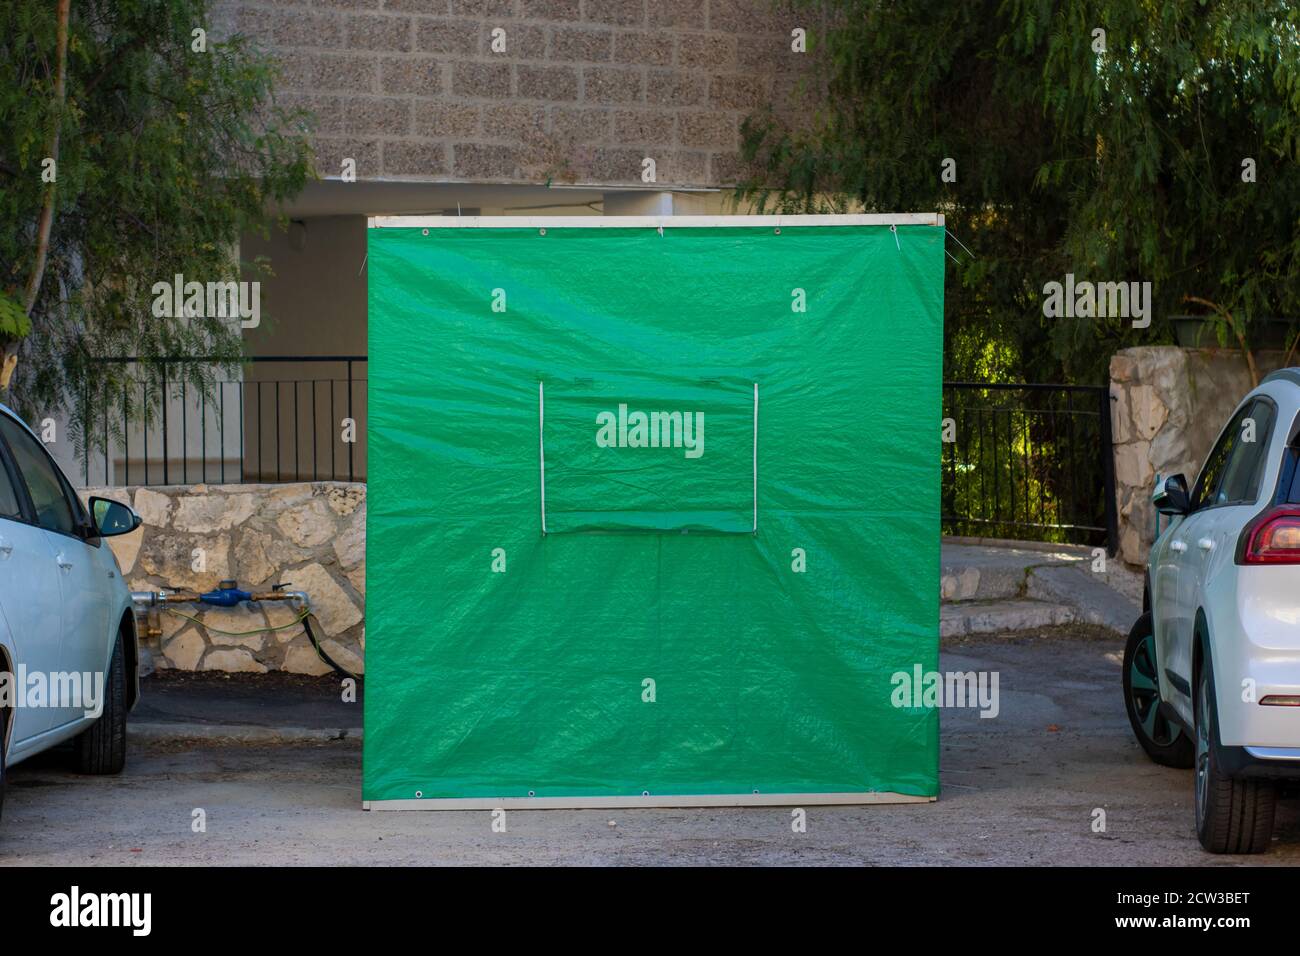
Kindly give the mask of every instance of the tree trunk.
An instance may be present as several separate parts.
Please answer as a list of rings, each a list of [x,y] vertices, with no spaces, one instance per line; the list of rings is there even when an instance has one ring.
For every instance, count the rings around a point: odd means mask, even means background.
[[[42,206],[38,226],[35,259],[25,290],[23,304],[26,313],[30,317],[39,294],[48,255],[49,242],[54,216],[60,136],[66,98],[66,77],[67,53],[71,0],[59,0],[57,10],[57,27],[55,89],[56,109],[46,157],[54,160],[55,180],[48,185]],[[0,355],[0,389],[7,391],[16,363],[20,341],[4,342]]]

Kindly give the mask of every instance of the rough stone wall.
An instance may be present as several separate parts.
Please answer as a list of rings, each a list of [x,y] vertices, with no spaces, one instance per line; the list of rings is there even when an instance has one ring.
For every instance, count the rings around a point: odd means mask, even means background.
[[[811,29],[811,14],[779,11],[770,0],[247,0],[218,0],[212,12],[217,35],[238,30],[277,56],[284,72],[277,86],[283,105],[308,109],[316,115],[317,166],[322,176],[338,177],[343,157],[355,159],[358,179],[512,182],[568,182],[642,185],[642,160],[653,157],[661,185],[721,185],[735,182],[740,122],[748,112],[770,103],[786,116],[802,115],[798,83],[813,55],[791,51],[791,29]],[[493,51],[493,30],[504,29],[505,51]]]
[[[364,644],[366,485],[357,483],[323,482],[287,484],[186,486],[84,489],[83,496],[98,495],[131,504],[144,522],[137,532],[108,539],[131,590],[211,590],[223,579],[235,579],[244,589],[267,589],[285,581],[310,595],[321,644],[332,658],[356,674],[363,671]],[[300,623],[273,632],[262,629],[292,623],[295,615],[289,604],[268,602],[225,609],[202,604],[183,604],[173,609],[198,622],[164,611],[155,616],[162,633],[142,641],[142,657],[158,669],[261,672],[276,670],[319,675],[330,669],[319,660]]]
[[[1252,385],[1244,358],[1237,351],[1184,349],[1170,345],[1120,350],[1110,361],[1111,404],[1120,536],[1119,555],[1130,565],[1144,565],[1155,531],[1155,513],[1150,501],[1156,475],[1185,474],[1190,487],[1224,424]],[[1256,354],[1261,376],[1280,366],[1281,354]]]

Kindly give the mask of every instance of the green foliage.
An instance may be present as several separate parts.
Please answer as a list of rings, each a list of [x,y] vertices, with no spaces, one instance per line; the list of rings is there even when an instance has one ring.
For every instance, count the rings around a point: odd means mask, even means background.
[[[29,416],[69,407],[75,422],[101,423],[86,438],[100,445],[109,421],[121,422],[126,402],[132,415],[149,415],[128,366],[94,361],[103,356],[215,356],[229,362],[241,354],[240,328],[221,318],[162,318],[152,315],[152,286],[178,275],[199,282],[239,279],[237,243],[242,231],[266,228],[267,209],[298,191],[311,173],[303,115],[277,107],[272,91],[273,63],[238,35],[223,43],[209,33],[206,53],[192,50],[195,28],[211,28],[206,0],[74,0],[70,27],[66,103],[61,111],[54,95],[55,5],[47,0],[9,0],[0,7],[0,289],[19,297],[35,262],[37,223],[47,187],[41,176],[51,130],[60,129],[54,220],[48,263],[14,381],[12,400]],[[169,369],[169,379],[206,391],[224,367],[191,362]]]
[[[30,319],[20,304],[11,296],[0,290],[0,342],[14,342],[23,339],[30,333],[31,327]]]
[[[1114,349],[1171,340],[1170,315],[1212,312],[1186,297],[1214,302],[1241,323],[1249,340],[1272,319],[1300,320],[1300,6],[1289,0],[1210,0],[1173,4],[1109,0],[797,0],[797,5],[827,15],[828,29],[810,55],[829,94],[819,109],[797,124],[772,114],[753,116],[744,129],[747,156],[759,171],[743,193],[790,211],[849,201],[871,211],[944,211],[950,231],[974,251],[974,260],[949,241],[953,255],[946,292],[946,378],[1101,382]],[[1041,307],[1043,285],[1068,273],[1093,281],[1151,281],[1154,300],[1152,328],[1138,331],[1125,319],[1046,319]],[[945,156],[957,161],[956,183],[940,181]],[[1254,159],[1258,182],[1243,182],[1243,159]],[[1096,28],[1105,29],[1106,52],[1095,52]]]

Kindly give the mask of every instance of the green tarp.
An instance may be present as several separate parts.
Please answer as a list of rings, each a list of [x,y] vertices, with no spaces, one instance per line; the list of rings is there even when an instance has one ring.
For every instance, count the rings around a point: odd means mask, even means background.
[[[892,674],[937,670],[943,228],[919,225],[757,226],[739,216],[708,227],[442,227],[369,229],[369,455],[364,800],[554,798],[666,799],[689,795],[938,794],[938,714],[895,704]]]

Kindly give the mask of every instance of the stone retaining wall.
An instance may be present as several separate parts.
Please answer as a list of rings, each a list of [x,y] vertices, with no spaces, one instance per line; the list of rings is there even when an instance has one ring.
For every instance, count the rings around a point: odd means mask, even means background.
[[[284,581],[310,595],[321,644],[332,658],[356,674],[363,671],[364,644],[366,485],[361,483],[317,482],[288,484],[218,485],[84,489],[83,496],[97,495],[129,503],[144,520],[140,531],[108,539],[131,590],[210,590],[224,579],[235,579],[245,589],[267,589]],[[263,603],[229,608],[187,603],[155,615],[162,632],[141,642],[142,663],[160,669],[259,672],[278,670],[308,674],[327,673],[288,604]]]

